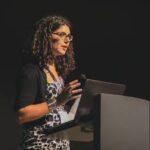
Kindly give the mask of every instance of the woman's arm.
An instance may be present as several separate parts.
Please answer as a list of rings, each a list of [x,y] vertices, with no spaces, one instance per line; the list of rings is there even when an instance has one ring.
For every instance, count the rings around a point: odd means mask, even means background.
[[[81,85],[80,84],[77,80],[73,80],[75,81],[70,82],[68,86],[66,86],[62,92],[57,98],[57,101],[54,97],[54,100],[49,100],[46,102],[45,102],[38,104],[31,104],[22,108],[20,108],[17,112],[17,120],[19,124],[22,124],[31,121],[33,121],[40,118],[45,115],[55,107],[65,104],[69,99],[72,100],[76,100],[80,98],[81,96],[81,94],[78,94],[83,90],[81,89],[75,89],[77,88]],[[75,110],[76,112],[75,106],[73,110],[73,107],[71,112],[74,114]],[[70,89],[71,91],[71,96],[68,97],[68,93],[70,95]],[[77,95],[74,95],[75,94]]]
[[[17,82],[17,92],[15,105],[16,117],[18,123],[21,124],[39,119],[40,118],[49,112],[48,106],[46,102],[45,101],[38,104],[35,104],[35,99],[37,98],[37,94],[40,88],[38,83],[39,79],[39,74],[35,65],[31,64],[27,64],[21,69],[18,75]]]
[[[44,103],[36,104],[32,104],[22,108],[17,111],[17,120],[18,124],[21,124],[36,120],[47,114],[49,112],[49,108],[48,107],[47,102],[42,102]]]

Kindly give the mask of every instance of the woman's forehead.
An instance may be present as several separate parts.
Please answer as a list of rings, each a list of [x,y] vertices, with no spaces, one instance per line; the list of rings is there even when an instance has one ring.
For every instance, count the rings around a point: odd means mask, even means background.
[[[55,30],[55,32],[61,32],[70,33],[70,29],[69,26],[65,25],[61,25],[58,29]]]

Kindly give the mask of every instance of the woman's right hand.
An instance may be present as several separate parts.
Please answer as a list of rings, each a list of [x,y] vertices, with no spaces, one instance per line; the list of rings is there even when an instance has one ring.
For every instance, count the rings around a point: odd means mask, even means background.
[[[71,100],[75,100],[81,98],[81,94],[82,90],[80,87],[81,83],[80,84],[78,80],[74,80],[70,82],[64,87],[64,88],[60,94],[57,98],[57,106],[59,106],[64,104]]]

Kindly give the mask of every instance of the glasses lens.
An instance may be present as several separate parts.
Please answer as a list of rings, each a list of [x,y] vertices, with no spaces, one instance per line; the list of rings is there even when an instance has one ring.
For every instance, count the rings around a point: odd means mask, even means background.
[[[67,36],[69,37],[69,41],[72,41],[73,40],[73,36],[71,35]]]
[[[68,40],[71,41],[73,40],[73,36],[70,34],[66,35],[66,33],[64,32],[60,32],[56,33],[52,33],[58,35],[59,37],[64,39],[66,38],[70,39]]]

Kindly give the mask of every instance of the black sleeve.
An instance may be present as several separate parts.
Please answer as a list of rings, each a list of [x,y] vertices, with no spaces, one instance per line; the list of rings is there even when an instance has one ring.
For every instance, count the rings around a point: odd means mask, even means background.
[[[15,110],[17,110],[21,108],[34,103],[36,98],[38,89],[37,76],[37,72],[36,68],[32,65],[27,65],[23,67],[20,72],[18,76],[17,82],[17,86],[16,88],[17,92],[15,106]]]

